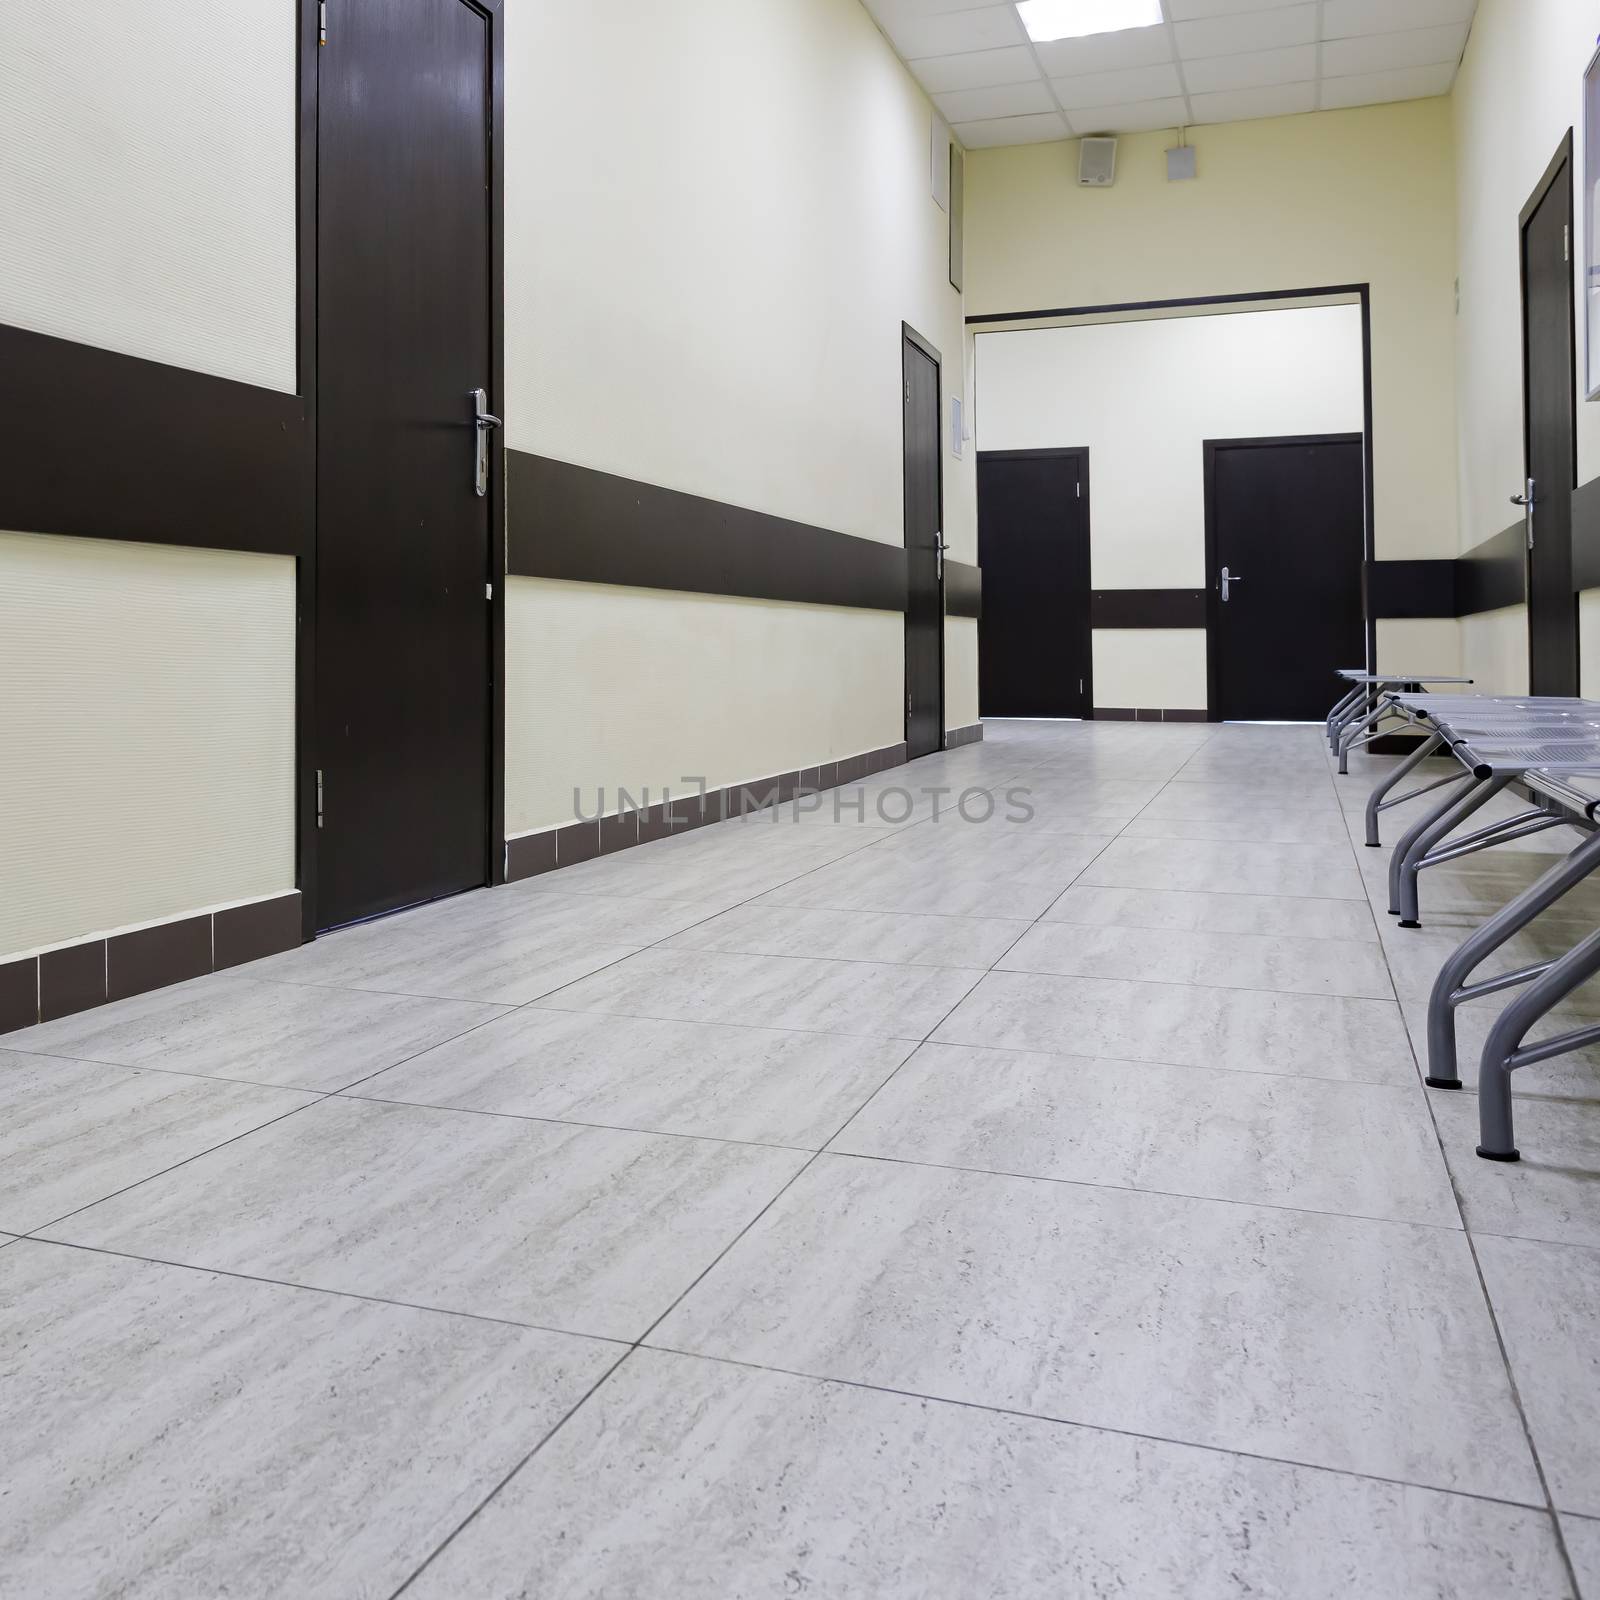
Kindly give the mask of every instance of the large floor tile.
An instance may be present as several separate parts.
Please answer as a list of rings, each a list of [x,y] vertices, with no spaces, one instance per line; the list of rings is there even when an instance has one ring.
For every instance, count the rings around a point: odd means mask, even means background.
[[[1563,1515],[1560,1519],[1564,1540],[1575,1571],[1582,1600],[1600,1600],[1600,1520]]]
[[[1476,1094],[1434,1093],[1434,1115],[1470,1230],[1600,1248],[1600,1104],[1519,1097],[1514,1102],[1515,1136],[1523,1158],[1517,1163],[1487,1162],[1474,1153],[1479,1140],[1479,1106]]]
[[[879,1038],[924,1038],[972,986],[979,975],[975,970],[685,950],[656,950],[637,953],[604,972],[546,997],[548,1008],[693,1021],[814,1030]]]
[[[633,1354],[412,1587],[417,1600],[503,1600],[536,1595],[553,1600],[723,1600],[732,1596],[822,1595],[834,1600],[1044,1600],[1113,1595],[1149,1600],[1216,1600],[1245,1595],[1341,1600],[1353,1594],[1397,1600],[1498,1600],[1509,1594],[1557,1598],[1568,1591],[1548,1519],[1535,1512],[1341,1475],[643,1350]]]
[[[986,968],[1026,931],[1027,923],[1017,920],[818,910],[764,904],[738,907],[720,914],[664,941],[662,947],[773,955],[815,957],[899,964]]]
[[[218,973],[8,1035],[0,1043],[14,1049],[306,1089],[335,1090],[503,1014],[500,1006],[267,981]]]
[[[279,1089],[0,1050],[0,1227],[20,1233],[30,1231],[315,1101],[313,1096]]]
[[[1600,1251],[1482,1235],[1475,1243],[1525,1413],[1557,1509],[1600,1517],[1600,1513],[1600,1352],[1595,1330],[1600,1326]]]
[[[91,1595],[143,1600],[228,1596],[235,1600],[336,1600],[389,1594],[594,1383],[619,1354],[613,1345],[22,1241],[0,1253],[0,1432],[4,1440],[6,1514],[0,1520],[0,1595],[10,1600],[80,1600]]]
[[[829,1146],[836,1152],[1456,1227],[1460,1222],[1431,1122],[1416,1088],[1333,1082],[931,1044],[923,1046]]]
[[[355,1092],[363,1097],[709,1137],[819,1148],[897,1067],[911,1047],[908,1042],[552,1010],[524,1007],[474,1035],[429,1051],[362,1084]]]
[[[588,1128],[352,1099],[332,1099],[76,1216],[52,1234],[66,1240],[193,1265],[618,1338],[636,1338],[799,1169],[803,1154],[773,1148]]]
[[[1173,815],[1165,812],[1140,814],[1124,830],[1128,837],[1294,844],[1347,844],[1348,836],[1342,817],[1332,809],[1239,808],[1219,814]]]
[[[1082,874],[1082,883],[1145,889],[1180,889],[1360,900],[1366,895],[1347,846],[1259,844],[1193,840],[1137,839],[1123,835],[1111,841]]]
[[[1393,991],[1381,948],[1372,941],[1297,938],[1279,935],[1094,927],[1053,920],[1032,927],[997,961],[1003,970],[1191,984],[1303,994],[1392,999]]]
[[[1538,1504],[1541,1496],[1465,1236],[1450,1230],[822,1155],[652,1334],[653,1345],[1306,1463]]]
[[[1378,1083],[1414,1083],[1414,1064],[1398,1008],[1391,1002],[1024,973],[992,972],[984,976],[933,1036],[943,1042]]]
[[[1043,921],[1158,930],[1171,929],[1220,934],[1250,934],[1338,940],[1378,940],[1370,907],[1357,901],[1175,890],[1118,888],[1077,883],[1066,890],[1044,914]]]

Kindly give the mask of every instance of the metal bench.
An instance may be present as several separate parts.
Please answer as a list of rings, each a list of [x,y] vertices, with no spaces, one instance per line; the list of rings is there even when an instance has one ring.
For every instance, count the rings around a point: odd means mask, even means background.
[[[1449,685],[1470,685],[1471,678],[1424,674],[1388,674],[1367,672],[1361,669],[1337,669],[1337,676],[1349,684],[1350,688],[1327,715],[1326,728],[1330,749],[1337,758],[1339,774],[1348,774],[1348,758],[1351,750],[1370,743],[1379,736],[1378,726],[1387,714],[1386,706],[1389,695],[1395,692],[1422,693],[1426,684]]]
[[[1428,1086],[1440,1089],[1461,1089],[1457,1068],[1455,1008],[1468,1000],[1526,983],[1527,988],[1509,1002],[1492,1026],[1481,1057],[1478,1084],[1480,1127],[1479,1157],[1497,1161],[1518,1161],[1513,1128],[1511,1074],[1518,1068],[1600,1042],[1600,1021],[1530,1044],[1524,1042],[1530,1030],[1560,1002],[1600,970],[1600,930],[1591,933],[1561,957],[1470,983],[1471,974],[1486,958],[1600,867],[1600,760],[1588,768],[1528,769],[1521,774],[1530,794],[1545,810],[1586,833],[1581,843],[1469,937],[1442,966],[1431,993],[1427,1018]]]

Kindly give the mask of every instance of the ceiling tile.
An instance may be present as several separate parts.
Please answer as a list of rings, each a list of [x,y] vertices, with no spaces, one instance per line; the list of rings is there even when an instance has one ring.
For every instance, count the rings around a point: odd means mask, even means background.
[[[1051,77],[1068,77],[1103,71],[1126,69],[1170,61],[1173,54],[1168,30],[1162,25],[1044,43],[1034,47],[1046,74]]]
[[[1371,0],[1325,0],[1323,14],[1323,39],[1330,39],[1374,33],[1403,31],[1432,26],[1467,23],[1472,19],[1476,0]]]
[[[1013,0],[862,0],[868,11],[886,25],[891,22],[899,23],[919,20],[960,11],[983,8],[1001,4],[1010,4]]]
[[[1322,46],[1323,74],[1327,77],[1369,73],[1447,62],[1457,63],[1468,32],[1464,24],[1331,40]]]
[[[1044,82],[1037,79],[1029,83],[964,90],[934,96],[935,103],[943,116],[951,123],[1001,118],[1056,110],[1055,102]]]
[[[954,125],[954,131],[968,149],[1060,140],[1069,136],[1065,121],[1056,113],[976,121]]]
[[[1234,13],[1259,13],[1288,8],[1304,0],[1167,0],[1168,14],[1175,22]]]
[[[1314,83],[1300,83],[1204,94],[1191,94],[1190,100],[1196,122],[1211,123],[1293,114],[1315,109],[1316,87]]]
[[[1069,111],[1079,108],[1182,95],[1176,65],[1168,64],[1051,80],[1062,106]]]
[[[1006,4],[916,18],[883,18],[884,27],[903,59],[963,53],[1025,43],[1025,35],[1014,5]]]
[[[1315,80],[1317,73],[1317,53],[1314,44],[1289,48],[1211,57],[1183,63],[1184,81],[1191,94]]]
[[[1038,70],[1032,53],[1025,45],[970,53],[911,60],[908,65],[913,74],[930,94],[1016,83],[1038,78]]]
[[[1316,5],[1303,4],[1288,6],[1268,12],[1222,16],[1178,23],[1175,28],[1179,54],[1184,60],[1240,52],[1257,52],[1276,48],[1314,43],[1316,39]]]
[[[1188,122],[1187,102],[1181,96],[1092,108],[1079,112],[1074,118],[1077,131],[1084,133],[1129,133],[1165,128],[1179,128]]]
[[[1324,108],[1332,109],[1441,95],[1449,91],[1455,72],[1454,64],[1444,63],[1422,67],[1411,67],[1378,73],[1344,76],[1327,79],[1322,85],[1321,103]]]

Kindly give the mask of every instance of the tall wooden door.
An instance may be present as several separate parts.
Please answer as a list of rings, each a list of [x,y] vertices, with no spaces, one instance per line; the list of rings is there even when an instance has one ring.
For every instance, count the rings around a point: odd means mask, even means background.
[[[979,628],[979,704],[982,717],[1085,718],[1092,708],[1088,499],[1084,491],[1086,451],[1052,450],[980,452],[977,465],[979,562],[983,575],[983,608]]]
[[[328,8],[327,44],[318,52],[316,755],[321,790],[317,859],[317,926],[325,928],[486,883],[488,870],[490,504],[472,393],[491,384],[490,189],[490,55],[487,17],[465,0],[340,0]]]
[[[905,626],[906,737],[909,759],[928,754],[943,747],[943,634],[944,616],[941,459],[940,452],[940,367],[933,349],[906,329],[903,340],[904,535],[908,573],[908,601]]]
[[[1576,600],[1572,583],[1571,496],[1575,483],[1575,361],[1571,240],[1572,206],[1570,150],[1564,145],[1521,218],[1526,481],[1512,498],[1523,507],[1528,540],[1528,608],[1531,692],[1540,695],[1575,695],[1578,691],[1578,641]]]
[[[1361,435],[1346,436],[1206,442],[1205,451],[1207,549],[1210,575],[1208,648],[1212,715],[1223,720],[1316,721],[1323,719],[1337,669],[1365,660],[1362,575],[1365,552],[1365,478]]]

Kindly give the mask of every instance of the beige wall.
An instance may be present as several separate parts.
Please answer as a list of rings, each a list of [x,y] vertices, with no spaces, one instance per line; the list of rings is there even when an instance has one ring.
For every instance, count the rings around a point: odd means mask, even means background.
[[[1575,213],[1582,213],[1582,70],[1594,48],[1597,17],[1588,0],[1481,0],[1452,99],[1459,205],[1456,240],[1460,309],[1456,330],[1460,547],[1469,549],[1516,520],[1507,497],[1520,490],[1523,478],[1520,257],[1517,218],[1569,127],[1575,130]],[[1521,608],[1463,621],[1463,666],[1484,692],[1523,692],[1527,689],[1526,612]],[[1600,474],[1600,408],[1583,400],[1584,351],[1582,249],[1573,248],[1577,312],[1577,476],[1580,483]]]
[[[1600,699],[1600,589],[1591,589],[1578,594],[1578,607],[1580,677],[1579,692],[1583,697]]]
[[[1375,518],[1376,553],[1383,558],[1450,556],[1456,551],[1452,312],[1454,174],[1449,103],[1433,100],[1191,129],[1200,169],[1196,182],[1167,183],[1163,151],[1170,133],[1132,135],[1121,140],[1116,184],[1108,190],[1085,190],[1075,184],[1075,144],[1053,144],[971,152],[967,166],[967,299],[974,314],[1364,282],[1372,285]]]
[[[943,352],[945,397],[964,388],[962,301],[948,283],[947,217],[930,195],[930,106],[856,0],[676,0],[673,5],[553,3],[507,9],[507,445],[886,543],[902,542],[901,321],[910,323]],[[648,651],[619,634],[616,672],[550,680],[548,638],[527,632],[524,615],[564,638],[581,634],[589,618],[561,611],[584,602],[551,590],[507,620],[513,736],[538,746],[542,772],[508,761],[507,812],[526,830],[570,820],[552,799],[619,767],[638,783],[671,781],[696,754],[705,724],[722,724],[729,741],[744,736],[741,698],[767,671],[743,608],[662,595],[629,601],[653,645],[691,626],[699,637],[670,646],[720,664],[703,675],[693,702],[661,702],[640,687],[658,667]],[[882,635],[884,621],[828,608],[765,608],[774,638],[809,640],[809,669],[777,661],[762,720],[761,761],[784,770],[829,759],[820,737],[844,696],[857,701],[880,744],[899,740],[905,690],[899,656],[856,678],[861,637]],[[976,559],[972,460],[952,457],[944,422],[946,533],[955,559]]]
[[[1095,588],[1203,588],[1205,584],[1204,440],[1283,434],[1359,433],[1364,425],[1361,317],[1356,305],[1331,305],[979,334],[977,341],[977,444],[982,450],[1088,447],[1091,485],[1091,582]],[[1095,631],[1094,703],[1105,708],[1206,708],[1206,644],[1204,630]]]
[[[0,909],[0,958],[294,888],[295,563],[288,558],[0,532]]]

